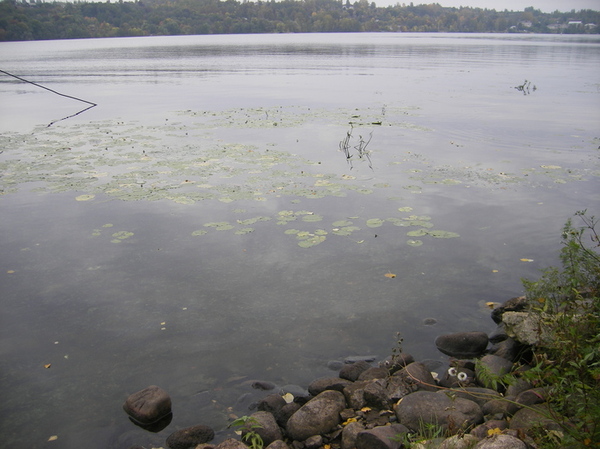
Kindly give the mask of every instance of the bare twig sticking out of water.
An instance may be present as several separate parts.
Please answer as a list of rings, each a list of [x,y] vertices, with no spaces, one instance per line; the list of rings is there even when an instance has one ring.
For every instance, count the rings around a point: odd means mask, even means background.
[[[525,95],[527,95],[531,93],[531,91],[532,91],[536,91],[537,89],[536,85],[531,86],[531,82],[527,80],[525,80],[523,84],[518,86],[513,87]],[[531,90],[530,91],[530,86],[531,88]]]
[[[10,73],[0,69],[0,72],[6,75],[17,79],[23,82],[25,82],[49,91],[60,96],[61,96],[78,101],[88,104],[89,106],[83,109],[76,113],[55,121],[51,122],[48,127],[52,126],[54,123],[74,117],[98,105],[97,104],[80,98],[58,92],[54,90],[34,82],[28,80]]]
[[[369,139],[365,141],[362,135],[359,135],[359,140],[358,144],[353,147],[356,151],[359,159],[367,159],[369,164],[369,168],[373,170],[372,163],[370,156],[370,151],[367,150],[367,146],[368,146],[372,138],[372,130],[369,135]],[[352,160],[353,156],[350,149],[350,142],[352,138],[353,126],[351,122],[350,126],[350,130],[348,130],[344,139],[339,142],[339,148],[344,154],[347,162],[350,166],[351,170],[353,167]]]

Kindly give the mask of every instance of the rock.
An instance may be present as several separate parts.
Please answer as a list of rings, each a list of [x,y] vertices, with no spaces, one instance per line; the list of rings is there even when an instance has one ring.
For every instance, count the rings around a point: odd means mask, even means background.
[[[268,445],[265,449],[290,449],[290,447],[284,441],[280,440],[276,440]]]
[[[520,311],[524,310],[527,306],[526,296],[521,296],[519,297],[515,297],[508,300],[502,305],[496,308],[492,311],[491,316],[494,322],[498,324],[501,323],[503,314],[510,311]]]
[[[519,439],[509,435],[497,434],[485,439],[484,439],[474,446],[475,449],[527,449],[527,445]]]
[[[514,401],[524,406],[529,406],[542,403],[547,400],[547,391],[543,388],[535,388],[526,390],[518,394]]]
[[[310,437],[304,441],[304,445],[305,449],[316,449],[320,448],[323,444],[323,437],[320,435],[315,435],[311,437]]]
[[[482,408],[482,412],[487,416],[504,417],[512,415],[519,407],[515,407],[515,410],[511,411],[512,405],[510,401],[514,401],[515,397],[510,397],[506,397],[501,399],[493,399],[483,404]]]
[[[252,414],[251,417],[254,418],[261,427],[251,429],[258,434],[262,439],[265,446],[277,440],[282,440],[283,436],[279,427],[272,413],[265,411],[259,411]],[[242,436],[249,432],[242,430]]]
[[[156,423],[171,414],[171,399],[167,392],[155,385],[151,385],[144,389],[130,395],[126,400],[123,406],[124,411],[136,422],[142,425],[148,425]]]
[[[551,341],[551,337],[547,329],[547,325],[542,322],[541,317],[537,314],[525,312],[505,312],[502,316],[502,322],[504,323],[507,334],[512,338],[521,343],[529,345],[540,346],[547,346]]]
[[[504,340],[500,342],[493,345],[488,352],[489,353],[515,362],[523,358],[523,356],[531,351],[530,347],[522,344],[518,342],[512,338],[509,337]]]
[[[308,390],[312,396],[316,396],[324,391],[329,390],[334,390],[342,392],[345,386],[346,386],[352,383],[348,380],[339,378],[340,377],[326,377],[317,379],[310,383]]]
[[[215,447],[214,449],[247,449],[249,448],[245,444],[238,440],[232,438],[228,438],[216,446]]]
[[[390,404],[388,400],[387,393],[385,386],[385,381],[381,379],[376,379],[369,382],[365,385],[363,392],[363,396],[367,406],[373,407],[381,410],[390,408]]]
[[[351,356],[347,357],[344,359],[344,363],[349,364],[351,364],[356,363],[362,361],[369,362],[373,362],[378,358],[374,355],[366,355],[364,356]]]
[[[401,378],[405,384],[416,386],[419,390],[436,391],[438,389],[431,373],[424,364],[417,362],[413,362],[395,373],[391,378],[397,377]]]
[[[366,406],[366,401],[364,395],[364,389],[369,382],[367,381],[359,381],[350,384],[344,388],[343,393],[349,407],[356,410],[360,409]]]
[[[402,446],[398,440],[398,436],[409,432],[409,429],[402,425],[398,424],[386,426],[379,426],[372,429],[359,432],[356,439],[356,449],[398,449]]]
[[[360,422],[351,422],[343,428],[342,434],[341,445],[341,449],[355,449],[356,445],[357,434],[366,429],[364,427]]]
[[[513,364],[511,361],[498,356],[487,354],[480,359],[480,363],[476,367],[476,377],[481,385],[487,388],[492,388],[492,381],[486,381],[486,377],[492,376],[493,377],[500,377],[510,372],[512,368]]]
[[[450,334],[442,335],[435,339],[435,343],[438,349],[443,353],[450,356],[462,358],[472,358],[480,356],[486,349],[489,341],[487,335],[483,332],[476,331],[472,332],[461,332]]]
[[[475,435],[469,434],[465,434],[461,435],[454,435],[444,440],[438,447],[438,449],[472,449],[473,447],[480,440]]]
[[[326,390],[316,396],[305,404],[289,418],[286,426],[288,435],[295,440],[303,441],[313,435],[326,434],[335,428],[340,422],[340,413],[346,406],[346,402],[343,394],[338,391],[332,390]]]
[[[265,391],[274,389],[275,388],[275,384],[265,381],[255,381],[251,384],[252,388]]]
[[[380,365],[388,370],[389,374],[392,374],[399,370],[403,368],[407,365],[415,361],[412,355],[402,352],[403,353],[396,354],[385,359]]]
[[[198,425],[178,430],[174,432],[167,438],[166,443],[167,447],[171,449],[194,449],[199,444],[207,443],[214,438],[214,432],[210,427],[203,425]]]
[[[440,394],[428,391],[417,391],[404,397],[396,406],[395,413],[399,423],[404,425],[413,431],[417,431],[424,425],[430,424],[441,427],[445,431],[455,433],[461,430],[465,430],[483,422],[483,415],[481,409],[475,402],[458,397],[452,398],[443,393]]]
[[[286,404],[275,414],[275,418],[279,426],[285,428],[288,420],[296,411],[300,409],[302,405],[296,402],[291,402],[293,403]]]
[[[470,433],[480,439],[487,438],[489,435],[489,431],[494,429],[498,429],[501,431],[508,428],[508,423],[504,420],[489,420],[474,428]]]
[[[339,377],[353,382],[356,381],[362,372],[372,367],[368,362],[362,360],[352,364],[345,364],[341,369],[339,373]]]
[[[260,411],[264,411],[276,414],[282,407],[286,405],[286,402],[281,395],[275,394],[271,394],[260,400],[257,405],[257,409]]]
[[[386,390],[388,398],[391,402],[396,403],[398,400],[411,393],[418,390],[418,387],[411,379],[405,380],[405,377],[400,376],[395,374],[388,379]]]
[[[489,401],[495,399],[501,398],[500,394],[494,390],[490,389],[475,387],[465,387],[467,388],[455,389],[452,393],[461,398],[470,400],[477,403],[480,407]],[[444,393],[443,391],[439,391],[440,394]]]
[[[510,421],[509,426],[510,429],[522,429],[526,431],[534,427],[540,427],[549,430],[555,430],[560,431],[561,429],[557,422],[543,415],[548,415],[550,412],[546,404],[539,404],[534,406],[531,408],[522,408],[516,412]]]
[[[362,381],[364,380],[383,379],[388,376],[388,369],[381,367],[371,367],[360,374],[358,380]]]

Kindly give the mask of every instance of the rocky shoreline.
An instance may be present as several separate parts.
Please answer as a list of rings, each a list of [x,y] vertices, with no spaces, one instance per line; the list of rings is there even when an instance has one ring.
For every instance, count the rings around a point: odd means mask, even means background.
[[[377,362],[369,357],[346,359],[337,376],[315,379],[305,391],[276,391],[275,386],[267,382],[256,382],[253,387],[264,392],[264,397],[257,402],[255,412],[237,421],[242,439],[230,438],[216,445],[210,444],[215,432],[209,427],[201,424],[176,431],[167,438],[166,447],[170,449],[384,449],[416,448],[455,449],[519,449],[536,448],[529,432],[538,427],[560,430],[557,424],[536,411],[546,408],[544,391],[521,379],[506,388],[499,380],[503,375],[527,368],[532,346],[540,337],[539,327],[525,310],[527,305],[524,296],[509,300],[492,311],[491,317],[498,326],[492,334],[475,331],[453,333],[439,336],[435,342],[437,349],[450,357],[449,366],[435,372],[427,364],[400,350],[385,360]],[[155,385],[129,396],[123,407],[133,423],[152,431],[166,427],[171,420],[171,399],[165,391]],[[409,443],[409,435],[430,435],[426,441]],[[141,445],[129,449],[142,449]]]

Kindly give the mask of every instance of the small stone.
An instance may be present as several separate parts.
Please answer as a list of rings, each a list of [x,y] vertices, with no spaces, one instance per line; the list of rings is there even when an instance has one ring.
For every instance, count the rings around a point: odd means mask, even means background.
[[[475,449],[526,449],[527,445],[519,439],[509,435],[497,434],[499,435],[494,435],[481,441],[476,445],[475,444]]]
[[[367,362],[362,360],[355,363],[349,364],[345,364],[341,369],[339,373],[339,377],[343,379],[349,380],[354,382],[359,378],[360,374],[370,368],[372,366]]]

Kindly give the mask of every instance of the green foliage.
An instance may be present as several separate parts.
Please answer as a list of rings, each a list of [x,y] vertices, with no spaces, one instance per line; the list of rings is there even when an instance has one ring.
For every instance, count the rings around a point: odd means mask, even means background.
[[[251,416],[243,416],[238,418],[231,423],[228,427],[237,427],[241,430],[242,434],[242,440],[249,444],[250,449],[263,449],[264,443],[262,437],[255,430],[263,427],[262,426],[257,419]]]
[[[344,3],[338,0],[283,0],[275,2],[254,2],[231,0],[155,0],[80,2],[59,2],[2,0],[0,4],[0,41],[113,37],[124,36],[265,33],[355,32],[485,32],[589,33],[600,34],[600,27],[584,26],[600,23],[600,12],[591,10],[545,13],[531,8],[524,11],[496,11],[492,9],[442,7],[435,3],[424,5],[406,5],[398,3],[388,7],[379,7],[364,0]],[[569,21],[581,21],[582,25],[569,25]]]
[[[563,228],[561,257],[562,269],[548,268],[537,282],[524,281],[528,301],[531,306],[530,312],[538,315],[541,330],[545,336],[534,350],[534,367],[523,375],[527,380],[546,389],[551,409],[551,418],[562,426],[564,438],[558,438],[556,432],[551,433],[540,428],[540,437],[548,447],[561,447],[574,443],[585,446],[600,441],[600,256],[598,252],[600,241],[595,228],[597,219],[586,216],[586,211],[579,211],[575,215],[583,225],[574,228],[573,220],[569,219]]]

